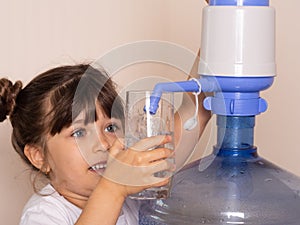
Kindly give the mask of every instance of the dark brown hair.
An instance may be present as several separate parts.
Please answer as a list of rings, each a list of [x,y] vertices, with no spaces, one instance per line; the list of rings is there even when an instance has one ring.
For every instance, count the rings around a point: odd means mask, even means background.
[[[0,115],[1,123],[8,115],[13,128],[12,137],[12,143],[15,149],[21,157],[27,164],[32,165],[24,154],[24,148],[27,144],[35,146],[44,147],[47,134],[54,135],[61,132],[62,129],[70,126],[72,122],[80,113],[85,112],[85,123],[94,122],[97,118],[95,109],[96,99],[104,113],[109,118],[114,117],[123,120],[124,115],[122,102],[117,93],[113,82],[103,70],[98,70],[87,64],[78,64],[80,65],[62,66],[49,70],[37,76],[22,90],[22,83],[19,81],[14,84],[9,80],[4,78],[0,80]]]

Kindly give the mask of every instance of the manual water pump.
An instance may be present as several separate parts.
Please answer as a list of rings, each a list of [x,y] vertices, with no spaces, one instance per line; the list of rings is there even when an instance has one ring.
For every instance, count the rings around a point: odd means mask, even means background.
[[[155,113],[162,92],[213,92],[214,95],[206,98],[203,103],[205,108],[217,115],[217,141],[212,154],[185,167],[174,176],[171,196],[167,199],[152,200],[142,204],[139,214],[139,220],[142,225],[154,225],[235,224],[276,225],[299,224],[300,218],[300,179],[262,158],[258,156],[257,149],[254,145],[254,134],[255,116],[267,110],[267,102],[260,97],[260,91],[267,89],[272,85],[276,73],[275,56],[275,10],[269,6],[269,0],[211,0],[209,4],[203,11],[203,19],[200,60],[199,65],[199,79],[179,82],[161,83],[157,84],[153,91],[151,102],[150,112]]]

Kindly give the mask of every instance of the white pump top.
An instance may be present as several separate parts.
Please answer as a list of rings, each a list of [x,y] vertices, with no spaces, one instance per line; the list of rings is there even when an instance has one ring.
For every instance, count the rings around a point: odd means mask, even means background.
[[[252,6],[207,6],[203,11],[203,21],[200,60],[198,74],[203,75],[241,77],[264,77],[275,76],[276,72],[275,55],[275,11],[272,7]]]

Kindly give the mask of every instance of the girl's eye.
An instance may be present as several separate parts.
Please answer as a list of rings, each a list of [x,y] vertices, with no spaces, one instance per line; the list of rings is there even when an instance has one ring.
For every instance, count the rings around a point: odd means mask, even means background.
[[[85,136],[87,132],[86,131],[85,129],[81,128],[76,130],[72,133],[72,135],[70,136],[75,137],[76,137],[76,138]]]
[[[111,124],[105,128],[105,131],[113,133],[117,131],[118,127],[116,124]]]

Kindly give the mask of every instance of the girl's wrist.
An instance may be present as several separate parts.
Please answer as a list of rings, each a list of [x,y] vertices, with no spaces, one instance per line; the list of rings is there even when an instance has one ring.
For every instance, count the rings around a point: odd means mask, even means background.
[[[98,185],[100,188],[98,189],[102,192],[105,192],[111,196],[116,200],[121,201],[125,201],[126,197],[127,197],[126,188],[122,187],[124,186],[120,184],[118,184],[110,180],[105,178],[106,177],[102,177],[99,182]]]
[[[119,185],[105,178],[101,178],[96,187],[90,196],[76,224],[80,225],[87,224],[99,224],[99,221],[101,221],[101,224],[116,224],[117,221],[120,214],[126,197],[123,193],[122,187]]]

